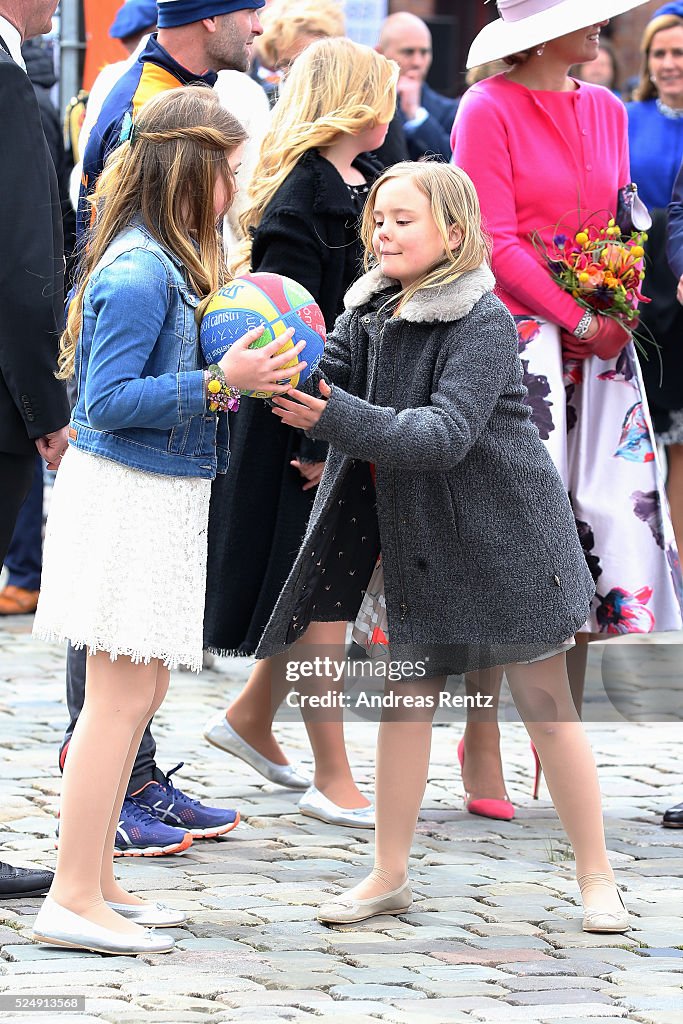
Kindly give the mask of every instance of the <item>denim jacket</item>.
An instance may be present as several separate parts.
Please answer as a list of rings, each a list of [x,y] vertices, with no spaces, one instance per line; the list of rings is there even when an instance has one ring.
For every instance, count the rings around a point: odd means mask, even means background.
[[[187,285],[180,261],[151,236],[141,222],[136,222],[113,240],[91,275],[83,299],[83,323],[77,347],[75,365],[77,396],[71,419],[70,442],[78,448],[137,469],[166,475],[214,478],[217,472],[226,472],[228,460],[228,418],[207,413],[201,349],[195,314],[199,299]]]

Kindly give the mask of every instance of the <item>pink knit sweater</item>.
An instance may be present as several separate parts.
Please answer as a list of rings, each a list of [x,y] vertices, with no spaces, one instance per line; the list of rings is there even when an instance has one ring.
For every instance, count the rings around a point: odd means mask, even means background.
[[[493,268],[497,281],[497,293],[513,314],[533,314],[573,331],[584,312],[570,296],[556,285],[529,238],[537,230],[548,245],[556,233],[572,236],[586,220],[602,225],[615,212],[618,189],[629,182],[627,118],[623,104],[605,88],[578,82],[575,92],[532,91],[501,74],[471,87],[460,103],[452,133],[453,161],[470,175],[478,191],[486,228],[493,238]]]

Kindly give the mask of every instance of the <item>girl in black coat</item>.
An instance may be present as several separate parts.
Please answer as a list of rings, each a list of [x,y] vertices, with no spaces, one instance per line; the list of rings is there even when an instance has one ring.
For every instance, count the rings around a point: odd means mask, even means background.
[[[357,229],[366,194],[382,168],[367,154],[381,145],[395,106],[396,65],[370,49],[341,37],[316,41],[294,62],[263,144],[242,223],[246,237],[236,269],[278,273],[295,279],[310,291],[321,308],[329,330],[342,309],[344,293],[362,269],[362,251]],[[302,432],[278,422],[264,402],[244,399],[239,413],[231,417],[231,463],[227,474],[212,490],[209,532],[210,565],[205,614],[205,647],[223,653],[253,654],[299,549],[324,463],[326,445],[308,440]],[[273,782],[305,789],[310,781],[291,767],[272,734],[272,718],[286,692],[273,692],[269,661],[257,663],[245,688],[226,713],[221,711],[208,724],[204,734],[210,742],[245,759]],[[302,799],[300,810],[325,820],[373,828],[374,810],[354,783],[347,760],[341,720],[331,721],[307,723],[316,765],[315,783]],[[344,622],[313,626],[307,643],[342,649],[345,637]]]

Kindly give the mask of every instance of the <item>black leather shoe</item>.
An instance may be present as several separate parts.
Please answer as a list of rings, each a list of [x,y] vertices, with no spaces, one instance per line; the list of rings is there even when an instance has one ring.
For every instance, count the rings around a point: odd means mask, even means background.
[[[662,823],[664,827],[675,828],[683,828],[683,802],[669,809],[664,813]]]
[[[0,900],[15,898],[40,896],[47,893],[51,885],[54,876],[52,872],[47,870],[34,870],[12,866],[0,861]]]

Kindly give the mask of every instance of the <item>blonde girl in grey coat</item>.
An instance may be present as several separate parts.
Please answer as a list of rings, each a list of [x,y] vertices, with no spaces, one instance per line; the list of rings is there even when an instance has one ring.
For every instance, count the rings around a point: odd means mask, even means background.
[[[318,395],[295,391],[274,400],[280,419],[330,443],[330,451],[303,545],[256,653],[262,657],[283,651],[316,618],[353,618],[336,566],[367,572],[367,554],[348,545],[348,515],[339,514],[340,505],[368,510],[354,496],[354,488],[368,489],[367,463],[375,466],[377,544],[381,549],[390,658],[428,665],[423,676],[391,684],[394,708],[384,712],[379,732],[376,777],[376,857],[374,870],[351,890],[323,904],[318,917],[328,923],[356,922],[383,913],[405,913],[413,900],[407,875],[410,848],[428,772],[432,715],[447,673],[504,664],[515,701],[539,754],[553,800],[572,845],[584,904],[584,929],[591,931],[625,931],[629,920],[608,863],[596,766],[569,690],[564,653],[588,613],[593,587],[564,487],[529,415],[513,320],[495,295],[477,196],[469,177],[456,167],[435,163],[402,163],[386,171],[371,190],[362,220],[367,272],[349,291],[344,312],[329,339],[317,382]],[[421,696],[422,710],[410,710],[409,696]],[[336,536],[345,536],[343,559],[338,556]]]

